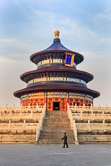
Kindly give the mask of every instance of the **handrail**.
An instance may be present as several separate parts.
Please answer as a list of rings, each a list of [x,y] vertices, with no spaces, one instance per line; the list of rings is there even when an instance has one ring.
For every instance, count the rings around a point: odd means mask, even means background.
[[[40,132],[42,128],[44,120],[46,113],[46,104],[45,104],[42,112],[41,119],[39,123],[39,126],[37,127],[36,134],[36,143],[39,143]]]
[[[13,113],[17,113],[21,111],[22,109],[22,112],[27,112],[31,110],[32,110],[32,112],[36,111],[40,112],[38,111],[42,112],[41,111],[44,107],[44,105],[38,106],[38,104],[35,106],[31,106],[30,104],[27,106],[21,106],[23,105],[19,106],[16,106],[14,105],[10,107],[7,105],[4,107],[0,107],[0,116],[2,112],[3,113],[7,113],[6,114],[11,112]],[[76,104],[73,106],[69,105],[69,108],[73,111],[80,111],[82,108],[82,112],[86,111],[93,112],[91,111],[96,112],[100,112],[102,114],[106,114],[104,113],[111,114],[111,107],[107,107],[109,106],[107,105],[103,107],[102,108],[99,103],[99,106],[95,106],[97,107],[90,105],[92,106],[84,106],[86,105],[81,106],[77,106],[77,104]]]
[[[69,107],[69,104],[67,104],[67,109],[68,107],[67,111],[69,119],[70,119],[71,127],[73,129],[73,133],[75,140],[75,144],[78,145],[79,144],[77,134],[77,130],[75,120],[73,120],[72,112],[71,111]]]

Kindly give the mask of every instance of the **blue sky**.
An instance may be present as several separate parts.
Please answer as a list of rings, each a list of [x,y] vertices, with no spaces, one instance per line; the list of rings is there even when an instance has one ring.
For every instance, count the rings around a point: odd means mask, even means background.
[[[94,80],[88,83],[88,87],[97,90],[101,93],[100,97],[94,100],[94,104],[96,105],[100,104],[104,106],[107,104],[111,106],[111,86],[110,88],[111,80],[111,0],[46,0],[0,0],[0,81],[0,93],[0,105],[4,105],[6,104],[11,105],[14,103],[19,106],[19,100],[13,96],[13,92],[19,89],[26,87],[26,84],[20,80],[20,76],[22,73],[36,69],[36,66],[29,59],[30,55],[36,52],[43,50],[52,44],[54,36],[53,32],[57,28],[60,32],[60,38],[63,45],[72,50],[80,53],[84,55],[84,60],[81,64],[77,66],[77,69],[87,71],[94,75]]]

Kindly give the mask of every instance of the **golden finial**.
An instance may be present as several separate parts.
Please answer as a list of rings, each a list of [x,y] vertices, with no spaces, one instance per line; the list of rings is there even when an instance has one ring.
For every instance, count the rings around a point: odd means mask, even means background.
[[[59,38],[59,33],[61,33],[57,30],[54,31],[55,35],[55,39]]]

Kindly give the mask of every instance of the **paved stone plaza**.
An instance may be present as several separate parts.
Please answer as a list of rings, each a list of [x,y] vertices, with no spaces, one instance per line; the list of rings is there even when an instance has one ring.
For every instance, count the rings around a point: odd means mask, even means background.
[[[111,166],[111,145],[86,145],[74,146],[70,146],[70,148],[66,148],[64,149],[59,145],[53,146],[55,145],[49,146],[40,146],[28,144],[29,145],[15,144],[1,144],[0,147],[0,166]]]

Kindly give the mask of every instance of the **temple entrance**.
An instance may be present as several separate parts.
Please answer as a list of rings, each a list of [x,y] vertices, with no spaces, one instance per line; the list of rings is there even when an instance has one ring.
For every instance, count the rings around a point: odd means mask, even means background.
[[[60,111],[66,111],[67,109],[67,102],[68,102],[67,98],[48,98],[46,99],[47,111],[50,111],[54,110],[57,111],[55,110]]]
[[[56,110],[60,110],[60,102],[53,102],[53,110],[58,111]]]

